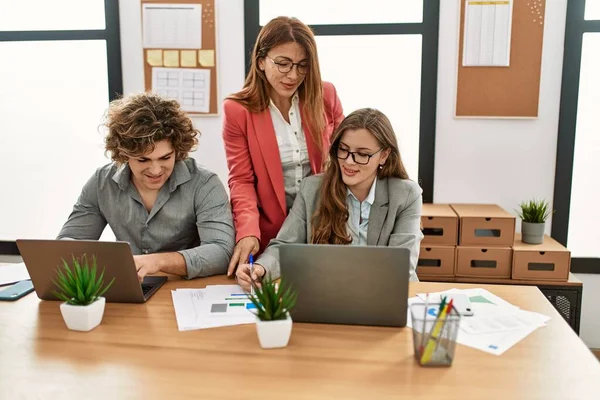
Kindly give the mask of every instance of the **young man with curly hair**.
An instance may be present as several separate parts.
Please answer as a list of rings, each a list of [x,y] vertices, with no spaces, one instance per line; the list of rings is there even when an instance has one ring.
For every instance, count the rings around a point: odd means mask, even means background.
[[[114,161],[98,169],[85,185],[67,221],[58,235],[58,239],[98,240],[108,223],[118,240],[130,243],[140,281],[146,275],[161,272],[192,278],[225,273],[235,244],[235,236],[228,196],[217,175],[198,166],[189,154],[197,144],[198,131],[176,101],[165,99],[155,94],[144,93],[133,95],[111,102],[107,112],[105,125],[108,129],[104,147]]]

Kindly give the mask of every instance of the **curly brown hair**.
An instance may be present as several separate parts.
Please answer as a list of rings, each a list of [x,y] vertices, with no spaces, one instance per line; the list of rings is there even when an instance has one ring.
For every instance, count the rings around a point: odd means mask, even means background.
[[[156,141],[169,140],[175,151],[175,159],[179,161],[187,158],[190,151],[194,150],[198,142],[199,130],[195,129],[190,118],[181,108],[177,101],[164,98],[159,95],[151,93],[138,93],[112,101],[106,113],[104,126],[108,127],[108,133],[105,139],[105,151],[111,153],[111,159],[119,164],[125,163],[129,157],[139,157],[154,150]]]

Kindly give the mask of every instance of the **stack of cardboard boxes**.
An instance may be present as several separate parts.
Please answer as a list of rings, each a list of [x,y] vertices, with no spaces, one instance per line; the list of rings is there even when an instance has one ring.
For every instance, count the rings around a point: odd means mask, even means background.
[[[424,237],[421,243],[420,254],[417,267],[417,274],[420,280],[427,277],[434,278],[453,278],[455,274],[456,250],[458,242],[458,236],[459,228],[457,215],[449,205],[441,204],[423,204],[422,227]]]
[[[515,226],[516,218],[499,206],[491,204],[423,204],[422,223],[424,238],[421,244],[420,256],[417,269],[417,274],[421,280],[459,280],[463,278],[505,279],[547,281],[568,281],[570,266],[570,252],[552,238],[546,236],[543,245],[533,245],[522,243],[519,235],[515,235]]]

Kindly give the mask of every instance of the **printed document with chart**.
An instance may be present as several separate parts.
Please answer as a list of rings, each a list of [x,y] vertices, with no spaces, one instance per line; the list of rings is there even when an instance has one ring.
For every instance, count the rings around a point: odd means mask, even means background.
[[[209,285],[203,289],[177,289],[171,291],[179,331],[254,323],[256,317],[254,313],[255,307],[241,287],[237,285]]]

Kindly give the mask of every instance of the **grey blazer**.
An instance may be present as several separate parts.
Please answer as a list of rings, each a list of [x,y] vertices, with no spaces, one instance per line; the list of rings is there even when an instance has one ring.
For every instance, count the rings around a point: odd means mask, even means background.
[[[375,192],[375,199],[370,211],[367,235],[367,245],[380,246],[395,246],[408,248],[410,252],[410,281],[417,281],[416,268],[419,255],[420,243],[423,237],[420,227],[422,208],[422,190],[416,182],[397,178],[378,179]],[[305,178],[302,182],[292,208],[276,238],[272,239],[262,255],[257,258],[256,263],[262,265],[270,275],[273,280],[280,276],[279,251],[279,245],[289,243],[310,243],[312,228],[311,220],[316,208],[323,176],[321,174]]]

